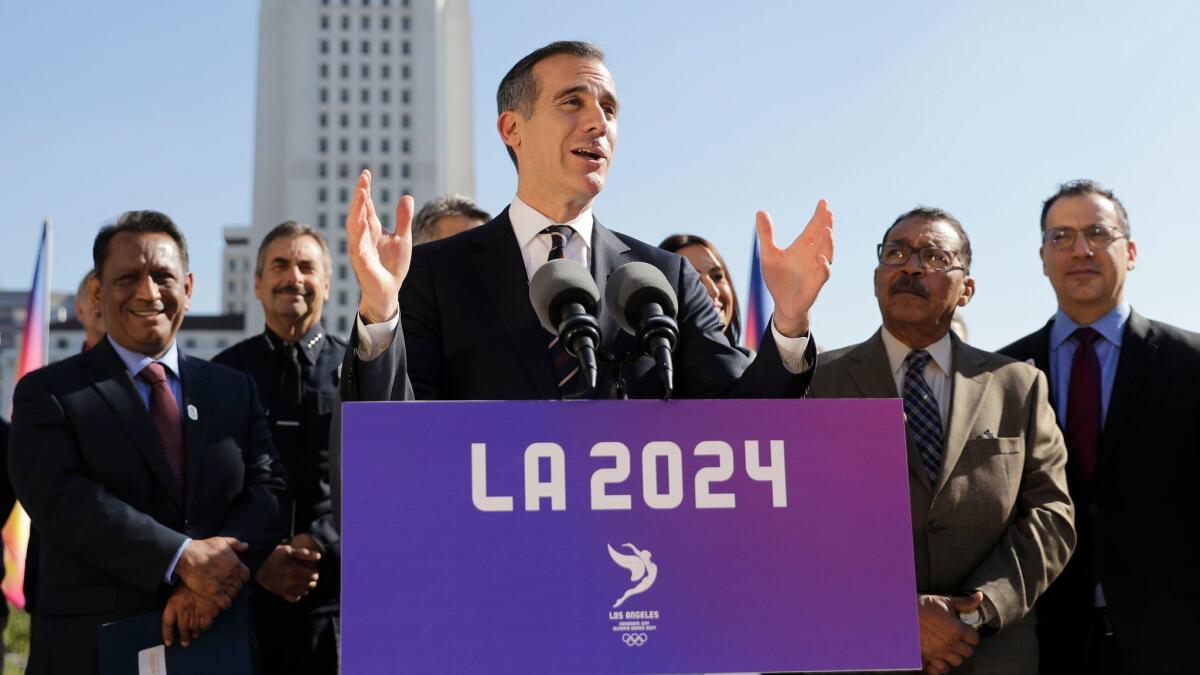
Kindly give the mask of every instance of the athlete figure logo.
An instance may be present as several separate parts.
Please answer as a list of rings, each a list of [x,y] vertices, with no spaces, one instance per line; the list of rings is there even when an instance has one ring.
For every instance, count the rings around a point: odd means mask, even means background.
[[[652,586],[657,576],[657,565],[651,561],[651,553],[647,550],[640,550],[630,543],[625,543],[623,546],[633,551],[634,555],[622,554],[612,548],[611,544],[607,545],[610,556],[615,563],[631,572],[631,581],[640,582],[625,592],[623,596],[614,603],[613,608],[618,608],[631,596],[645,592]]]

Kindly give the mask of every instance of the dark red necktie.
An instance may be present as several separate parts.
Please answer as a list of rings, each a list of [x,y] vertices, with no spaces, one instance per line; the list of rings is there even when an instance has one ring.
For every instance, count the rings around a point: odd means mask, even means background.
[[[1092,480],[1096,469],[1101,431],[1102,404],[1101,399],[1101,369],[1094,347],[1095,340],[1101,336],[1097,331],[1089,327],[1081,327],[1072,334],[1078,341],[1072,362],[1068,392],[1066,422],[1066,441],[1088,480]]]
[[[184,448],[181,419],[177,402],[168,384],[164,367],[156,362],[148,365],[139,372],[138,377],[150,385],[150,413],[154,424],[158,432],[167,461],[182,494],[184,486]]]

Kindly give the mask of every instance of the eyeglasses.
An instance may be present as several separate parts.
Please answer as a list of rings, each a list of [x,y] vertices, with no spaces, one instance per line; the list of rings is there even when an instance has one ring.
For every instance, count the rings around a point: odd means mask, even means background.
[[[954,270],[966,270],[965,266],[953,266],[957,251],[949,251],[935,247],[926,247],[916,248],[901,242],[888,242],[877,245],[877,252],[878,260],[882,265],[895,266],[905,266],[913,253],[918,254],[918,259],[923,267],[936,271],[946,272]]]
[[[1085,228],[1079,229],[1067,227],[1060,227],[1050,228],[1045,231],[1043,237],[1043,243],[1049,244],[1057,250],[1066,251],[1074,248],[1078,234],[1082,233],[1090,249],[1094,250],[1106,247],[1114,241],[1126,236],[1117,231],[1104,225],[1095,224]]]

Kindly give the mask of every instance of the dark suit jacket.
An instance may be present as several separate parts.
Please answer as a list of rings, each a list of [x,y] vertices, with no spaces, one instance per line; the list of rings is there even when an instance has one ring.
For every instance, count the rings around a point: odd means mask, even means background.
[[[28,673],[85,673],[98,671],[98,628],[103,623],[163,608],[170,591],[163,577],[185,537],[232,536],[251,545],[243,559],[255,570],[284,532],[279,503],[285,484],[285,473],[275,453],[252,380],[242,373],[180,354],[179,365],[184,410],[194,405],[198,419],[183,415],[186,462],[186,504],[172,476],[151,418],[126,368],[107,340],[91,350],[23,376],[15,391],[9,465],[16,493],[39,530],[37,606],[34,613]]]
[[[1070,493],[1076,505],[1076,527],[1081,541],[1067,568],[1037,603],[1043,673],[1076,671],[1088,652],[1095,581],[1100,579],[1127,673],[1193,673],[1198,666],[1190,643],[1200,632],[1200,550],[1195,541],[1200,528],[1200,509],[1195,482],[1200,473],[1200,335],[1145,318],[1132,311],[1125,328],[1094,480],[1087,481],[1072,454],[1067,466]],[[1000,351],[1019,360],[1030,360],[1048,374],[1050,323]]]
[[[527,273],[507,210],[484,225],[449,238],[414,247],[411,266],[400,293],[400,327],[387,352],[366,363],[356,358],[357,333],[352,334],[342,373],[341,394],[345,401],[417,400],[535,400],[560,398],[546,335],[529,300]],[[696,271],[685,259],[594,223],[591,272],[602,295],[609,275],[620,266],[637,260],[657,266],[674,288],[678,301],[679,340],[673,358],[676,398],[776,398],[804,396],[815,363],[815,342],[810,340],[804,358],[810,368],[798,375],[790,374],[783,365],[771,331],[767,329],[755,360],[732,347]],[[619,372],[627,398],[661,398],[664,391],[652,358],[643,354],[621,365]],[[602,350],[621,361],[635,349],[635,339],[621,331],[610,308],[601,307]],[[603,363],[594,398],[616,398],[618,376]],[[334,456],[334,516],[340,520],[340,451]],[[340,438],[340,419],[335,420],[335,437]]]
[[[495,400],[560,398],[545,334],[530,303],[525,269],[507,209],[489,223],[451,238],[415,247],[411,267],[400,294],[401,329],[386,353],[368,362],[361,362],[351,347],[343,370],[342,393],[344,400]],[[592,274],[602,293],[610,273],[627,262],[644,261],[659,268],[674,288],[679,301],[679,342],[674,354],[675,396],[682,398],[734,397],[757,398],[802,396],[812,371],[794,376],[784,368],[770,330],[765,333],[758,356],[753,362],[730,345],[696,271],[681,257],[604,228],[596,222],[592,242]],[[628,398],[660,398],[664,392],[652,358],[643,355],[619,367]],[[621,358],[635,348],[635,339],[621,331],[610,308],[601,308],[602,350]],[[616,397],[615,373],[602,365],[595,398]],[[815,346],[811,341],[805,358],[811,364],[815,357]]]

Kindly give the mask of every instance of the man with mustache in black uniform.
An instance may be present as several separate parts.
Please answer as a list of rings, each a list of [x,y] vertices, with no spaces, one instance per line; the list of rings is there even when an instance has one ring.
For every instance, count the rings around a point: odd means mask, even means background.
[[[337,404],[338,374],[347,343],[327,333],[319,320],[330,290],[330,255],[324,239],[314,228],[288,221],[268,232],[259,248],[255,273],[255,291],[265,310],[266,330],[222,352],[213,360],[253,376],[269,418],[275,443],[288,471],[288,502],[283,513],[291,519],[287,539],[278,545],[254,580],[254,604],[258,639],[264,673],[311,674],[337,673],[339,630],[339,583],[340,539],[332,524],[329,482],[330,423]]]

